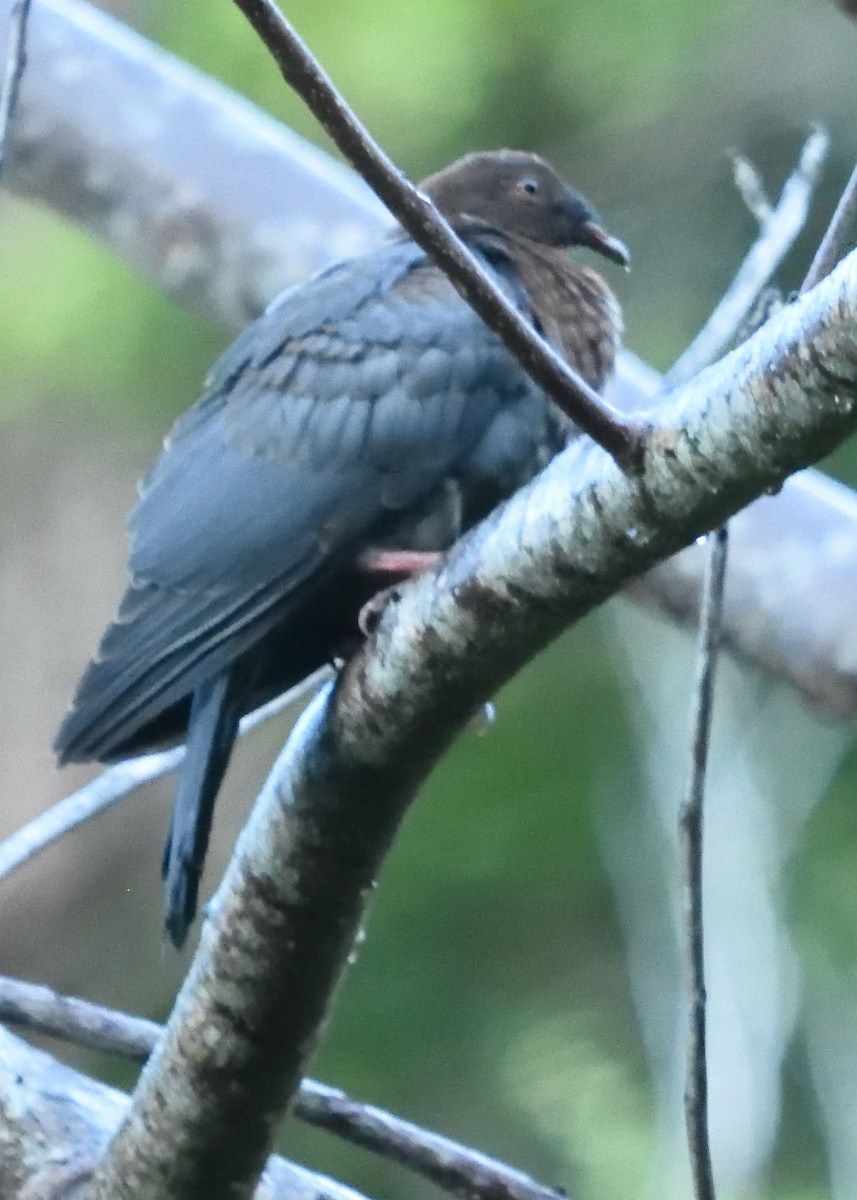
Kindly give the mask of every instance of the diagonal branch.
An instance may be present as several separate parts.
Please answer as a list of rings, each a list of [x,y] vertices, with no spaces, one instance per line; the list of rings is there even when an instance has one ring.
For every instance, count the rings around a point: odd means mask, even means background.
[[[5,68],[0,86],[0,181],[6,160],[11,130],[16,110],[19,89],[26,62],[26,47],[27,29],[30,6],[30,0],[13,0],[10,8],[8,41]]]
[[[640,461],[645,425],[610,407],[522,316],[462,242],[428,198],[416,190],[358,120],[338,90],[272,0],[234,0],[272,54],[286,82],[299,94],[335,143],[418,244],[432,256],[467,302],[499,337],[524,369],[580,427],[620,463],[631,468]]]
[[[245,828],[163,1040],[141,1077],[131,1108],[89,1190],[88,1200],[179,1194],[189,1199],[250,1196],[278,1120],[300,1085],[333,989],[353,948],[362,913],[396,829],[423,779],[476,708],[540,648],[633,577],[727,519],[758,494],[779,487],[788,474],[827,453],[857,427],[857,252],[817,288],[784,310],[737,350],[668,398],[639,475],[623,475],[603,452],[578,442],[563,453],[537,479],[456,546],[437,571],[416,581],[384,615],[374,636],[333,687],[322,692],[301,717]]]
[[[665,376],[665,386],[672,387],[684,382],[716,358],[740,331],[759,295],[785,257],[804,225],[817,178],[828,149],[829,139],[823,131],[815,129],[804,144],[796,167],[786,182],[776,206],[760,213],[760,231],[728,289],[705,324]],[[747,202],[758,210],[759,204],[751,195]]]
[[[177,769],[185,757],[185,746],[181,745],[171,749],[144,755],[126,760],[109,767],[89,783],[41,813],[0,843],[0,881],[74,829],[104,812],[139,788]],[[277,715],[318,686],[321,680],[330,677],[330,669],[323,668],[293,688],[243,718],[239,726],[239,736],[243,737],[264,722]]]
[[[832,270],[842,253],[850,234],[853,241],[855,223],[857,219],[857,166],[855,166],[837,204],[836,208],[803,282],[801,290],[806,291],[812,288]]]

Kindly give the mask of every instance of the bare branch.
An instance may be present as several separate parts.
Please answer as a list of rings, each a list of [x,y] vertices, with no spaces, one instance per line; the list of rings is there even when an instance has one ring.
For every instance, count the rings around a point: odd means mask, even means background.
[[[762,214],[760,233],[741,265],[732,283],[703,327],[665,376],[665,387],[673,387],[685,381],[713,360],[739,333],[759,295],[786,255],[805,224],[814,187],[828,148],[829,139],[823,131],[816,129],[810,135],[803,148],[796,168],[784,186],[776,206],[765,215],[760,213],[756,188],[747,194],[746,163],[742,191],[757,220]]]
[[[9,135],[15,115],[19,87],[26,63],[26,49],[27,25],[30,6],[30,0],[12,0],[9,18],[9,30],[5,69],[0,90],[0,180],[2,180],[4,164],[6,160]]]
[[[426,196],[418,192],[360,123],[330,79],[272,0],[234,0],[270,51],[287,83],[298,93],[346,157],[414,239],[432,257],[479,316],[498,335],[521,366],[579,426],[620,463],[630,468],[640,461],[645,425],[614,410],[526,321]]]
[[[52,207],[102,241],[160,289],[237,331],[261,311],[279,289],[301,280],[332,260],[365,250],[391,225],[390,217],[362,181],[341,164],[231,92],[86,3],[75,0],[40,0],[28,30],[28,68],[22,82],[4,182],[11,190]],[[0,17],[0,50],[9,53],[8,31]],[[104,104],[104,96],[117,97],[117,103]]]
[[[128,1096],[79,1074],[0,1028],[0,1197],[33,1200],[72,1200],[89,1176],[127,1108]],[[354,1189],[275,1156],[269,1160],[255,1200],[364,1200]]]
[[[786,475],[829,451],[857,427],[857,252],[817,288],[776,315],[754,337],[667,400],[640,475],[625,475],[598,449],[578,440],[535,480],[454,547],[439,568],[407,586],[333,689],[324,690],[305,712],[264,788],[203,929],[200,947],[158,1050],[144,1069],[128,1114],[91,1186],[90,1200],[171,1193],[212,1199],[250,1195],[278,1117],[297,1090],[337,979],[353,949],[365,896],[371,891],[391,840],[419,785],[479,704],[563,628],[592,609],[633,576],[725,520],[757,494],[779,487]],[[223,1128],[236,1131],[224,1145]]]
[[[833,269],[842,253],[847,242],[849,231],[853,229],[857,215],[857,166],[855,166],[842,194],[823,238],[817,250],[802,286],[802,291],[810,290]]]
[[[116,1054],[140,1064],[147,1061],[163,1031],[163,1027],[155,1022],[59,993],[48,987],[5,976],[0,976],[0,1021],[61,1039],[72,1044],[96,1051]]]
[[[830,272],[841,250],[849,227],[853,222],[857,205],[857,169],[856,167],[846,186],[802,285],[801,292],[806,293]],[[722,632],[723,613],[722,594],[716,595],[718,640]],[[702,605],[703,621],[706,621],[707,606],[714,599],[704,591]],[[701,687],[707,678],[703,662],[699,682]],[[701,890],[702,882],[701,873],[696,883]],[[717,548],[712,547],[711,554],[716,556]],[[711,565],[705,575],[708,580],[711,569]],[[757,203],[757,199],[750,199],[749,203]],[[701,893],[698,899],[701,913]],[[701,963],[702,948],[700,944],[699,951]],[[701,845],[698,857],[701,863]],[[702,1052],[704,1060],[704,1035]],[[807,155],[805,148],[802,160]],[[704,1061],[701,1070],[704,1076]],[[745,179],[745,186],[749,186]]]
[[[730,521],[730,558],[729,587],[725,602],[723,644],[737,660],[795,688],[815,711],[828,718],[838,717],[857,725],[857,624],[853,620],[853,598],[857,593],[857,497],[850,489],[816,471],[806,471],[788,480],[780,494],[759,500]],[[692,630],[698,618],[705,561],[705,548],[694,545],[630,584],[629,597]]]
[[[373,1106],[355,1101],[343,1092],[306,1078],[302,1083],[294,1105],[294,1116],[411,1170],[464,1200],[556,1200],[559,1194],[506,1165]],[[98,1051],[119,1054],[138,1063],[146,1062],[164,1030],[157,1023],[58,993],[49,988],[0,975],[0,1019]]]
[[[680,837],[683,853],[686,920],[686,955],[688,964],[690,1011],[685,1098],[686,1125],[696,1200],[715,1200],[708,1128],[708,1075],[707,1071],[703,901],[703,813],[706,769],[710,742],[716,661],[721,637],[728,538],[728,529],[725,525],[709,538],[709,556],[702,599],[691,737],[691,761],[686,794],[679,816]],[[800,290],[805,294],[833,268],[857,206],[857,172],[855,168],[835,211]]]
[[[564,1193],[544,1186],[525,1174],[494,1159],[437,1134],[424,1130],[381,1109],[354,1101],[344,1094],[307,1080],[302,1083],[294,1111],[301,1119],[342,1137],[417,1173],[462,1200],[560,1200]]]
[[[185,747],[181,745],[172,749],[126,760],[104,771],[88,784],[43,812],[0,843],[0,881],[72,830],[104,812],[142,786],[177,769],[185,756]],[[331,670],[323,668],[279,697],[244,717],[239,724],[239,736],[243,737],[261,724],[279,714],[319,685],[322,680],[330,677]]]
[[[679,814],[684,879],[686,955],[689,979],[690,1014],[685,1093],[685,1109],[695,1200],[715,1200],[708,1130],[708,1086],[706,1046],[706,1003],[704,957],[703,891],[703,808],[714,694],[714,682],[721,622],[728,540],[728,528],[724,525],[709,537],[709,555],[703,596],[692,699],[691,750],[686,794]]]

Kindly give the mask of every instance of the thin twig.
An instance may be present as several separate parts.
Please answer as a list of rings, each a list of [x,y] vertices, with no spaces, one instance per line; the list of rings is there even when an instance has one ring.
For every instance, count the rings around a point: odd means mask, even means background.
[[[685,1116],[695,1200],[714,1200],[715,1194],[708,1125],[708,1088],[703,903],[703,821],[705,778],[709,751],[715,675],[723,627],[723,603],[728,545],[728,525],[724,525],[707,537],[707,558],[700,609],[696,655],[696,671],[692,692],[691,757],[685,796],[679,815],[685,902],[685,936],[689,1002],[688,1037],[685,1080]],[[736,181],[745,201],[763,225],[774,214],[772,209],[767,217],[761,214],[761,181],[756,175],[739,177],[736,170]],[[731,335],[739,339],[749,337],[756,329],[737,327]],[[699,362],[698,369],[707,364]]]
[[[760,172],[750,160],[735,152],[733,156],[733,180],[746,206],[762,228],[773,214],[773,208]]]
[[[310,1079],[303,1080],[294,1107],[295,1117],[400,1165],[465,1200],[557,1200],[559,1193],[498,1161],[402,1119],[382,1109],[356,1101],[343,1092]],[[51,988],[0,975],[0,1020],[90,1049],[116,1054],[141,1064],[147,1061],[164,1030],[155,1022],[55,992]]]
[[[691,1005],[685,1095],[685,1111],[695,1196],[697,1200],[715,1200],[708,1131],[708,1092],[706,1058],[706,1027],[702,885],[703,835],[703,803],[710,734],[714,681],[720,630],[728,539],[727,529],[724,525],[711,536],[703,596],[693,693],[691,760],[686,793],[680,812],[680,828],[684,869],[687,953]]]
[[[845,247],[849,229],[853,227],[857,216],[857,166],[855,166],[842,194],[802,285],[801,291],[807,291],[827,276],[836,264]]]
[[[6,976],[0,976],[0,1020],[36,1032],[49,1035],[86,1049],[115,1054],[139,1064],[146,1062],[164,1029],[158,1023],[57,992],[48,987]]]
[[[741,265],[732,283],[703,327],[668,372],[664,381],[665,388],[672,388],[687,380],[715,359],[737,334],[754,305],[759,295],[793,244],[805,223],[813,190],[828,147],[828,137],[821,129],[815,129],[804,144],[795,170],[786,182],[776,205],[762,223],[760,233]],[[749,205],[757,217],[758,210],[751,196]]]
[[[9,137],[14,117],[20,83],[26,63],[26,42],[27,24],[30,7],[30,0],[13,0],[9,16],[10,25],[7,57],[0,95],[0,179],[1,179],[8,149]]]
[[[295,1112],[303,1120],[409,1169],[463,1200],[557,1200],[561,1193],[534,1180],[527,1175],[473,1149],[412,1124],[381,1109],[355,1101],[345,1094],[305,1079],[298,1095]]]
[[[708,1080],[707,1075],[703,905],[703,808],[706,767],[709,749],[714,676],[721,631],[728,538],[726,525],[711,535],[701,609],[691,742],[691,762],[686,797],[680,812],[680,830],[683,854],[686,909],[686,939],[690,1000],[690,1013],[685,1094],[685,1113],[696,1200],[715,1200],[708,1130]],[[801,294],[816,286],[835,266],[857,211],[857,166],[843,192],[802,285]],[[806,146],[800,160],[806,158]]]
[[[57,803],[15,832],[0,844],[0,881],[72,830],[104,812],[140,787],[177,769],[185,756],[185,747],[181,745],[172,749],[125,760],[107,769],[85,786]],[[284,694],[243,718],[239,727],[239,736],[243,736],[282,711],[317,686],[331,672],[324,668]]]
[[[636,466],[640,459],[647,426],[639,420],[625,416],[611,406],[573,370],[519,313],[431,203],[412,186],[353,113],[338,90],[272,0],[235,0],[274,58],[286,82],[299,94],[337,146],[418,244],[431,255],[476,312],[501,339],[522,367],[574,421],[625,468]]]

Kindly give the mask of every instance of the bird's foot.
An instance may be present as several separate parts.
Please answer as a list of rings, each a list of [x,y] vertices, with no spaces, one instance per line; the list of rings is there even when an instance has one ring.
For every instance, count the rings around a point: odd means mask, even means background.
[[[401,576],[403,580],[416,577],[435,566],[441,557],[440,551],[385,550],[372,548],[360,555],[359,564],[363,570],[383,575]],[[382,589],[363,606],[358,616],[358,627],[366,638],[375,630],[383,612],[388,605],[398,599],[398,585],[394,584]]]
[[[362,634],[368,638],[377,627],[381,617],[388,604],[397,601],[399,597],[398,585],[393,585],[380,591],[364,604],[358,615],[358,626]]]

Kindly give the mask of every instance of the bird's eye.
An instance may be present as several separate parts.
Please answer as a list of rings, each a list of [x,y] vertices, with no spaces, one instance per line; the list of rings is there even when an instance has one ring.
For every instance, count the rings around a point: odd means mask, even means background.
[[[528,195],[535,195],[539,190],[539,183],[535,178],[527,177],[520,181],[519,188]]]

